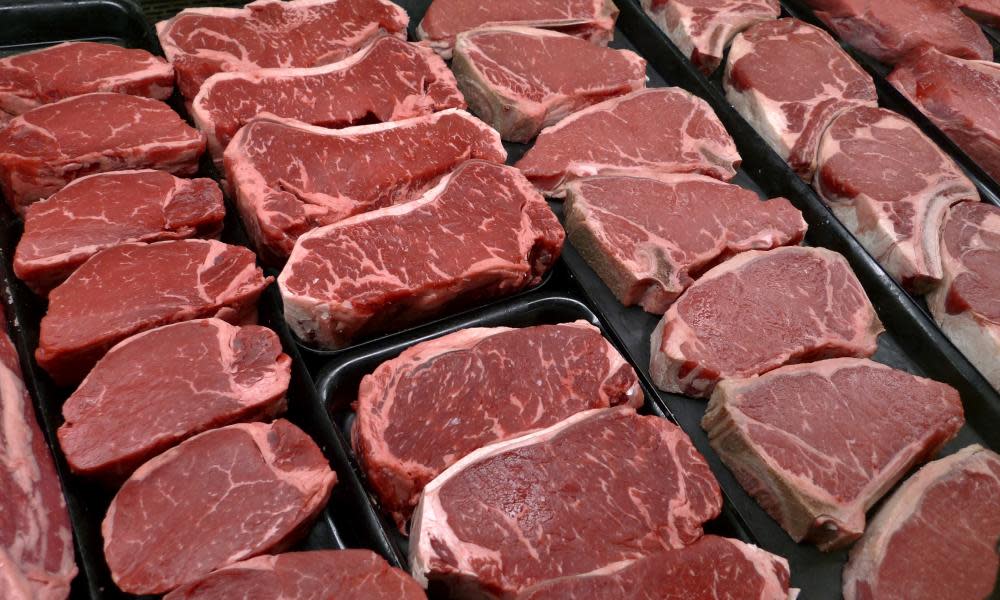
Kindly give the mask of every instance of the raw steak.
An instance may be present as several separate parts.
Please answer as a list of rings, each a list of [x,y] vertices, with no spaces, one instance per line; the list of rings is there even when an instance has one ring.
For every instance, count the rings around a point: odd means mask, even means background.
[[[69,97],[95,92],[115,92],[164,100],[170,97],[174,84],[174,71],[168,62],[141,49],[126,49],[111,44],[88,42],[69,42],[38,50],[14,55],[0,60],[0,112],[17,115],[39,106]]]
[[[316,443],[292,423],[280,419],[272,423],[243,423],[205,432],[145,463],[126,481],[112,501],[101,527],[105,555],[113,580],[123,591],[133,594],[163,593],[201,578],[215,570],[268,551],[280,551],[303,536],[326,503],[337,478]]]
[[[554,424],[580,411],[623,404],[638,408],[644,400],[635,372],[593,325],[580,321],[573,323],[525,328],[470,328],[413,346],[363,379],[358,394],[352,440],[371,487],[375,489],[382,507],[391,513],[402,531],[425,485],[453,463],[480,447]]]
[[[888,76],[888,80],[990,175],[1000,181],[1000,105],[995,100],[1000,94],[1000,65],[987,61],[972,61],[951,57],[931,49],[914,56],[900,65]]]
[[[720,66],[726,49],[736,34],[757,23],[777,19],[780,14],[779,0],[640,0],[644,10],[683,54],[691,60],[694,65],[708,76]]]
[[[256,600],[383,600],[422,600],[426,598],[422,589],[407,573],[392,567],[382,558],[369,550],[323,550],[259,556],[224,567],[193,583],[183,586],[168,594],[164,600],[242,600],[252,598]]]
[[[165,103],[151,99],[115,93],[92,93],[41,106],[12,119],[0,132],[0,186],[9,205],[22,216],[30,204],[53,194],[73,180],[89,174],[119,170],[152,168],[184,176],[194,175],[206,144],[204,136],[189,126]]]
[[[426,487],[414,516],[410,550],[411,571],[419,583],[441,582],[468,597],[512,597],[530,587],[553,578],[579,576],[666,550],[683,548],[701,537],[703,524],[719,515],[722,500],[717,482],[700,454],[677,426],[659,417],[637,415],[632,408],[621,407],[582,412],[546,429],[481,448],[454,464]]]
[[[157,23],[156,30],[165,54],[176,70],[178,87],[186,99],[192,100],[206,79],[217,72],[252,71],[262,68],[279,68],[312,67],[341,60],[352,54],[377,36],[387,33],[405,40],[408,17],[403,9],[387,0],[257,0],[241,8],[187,8],[170,19]]]
[[[730,51],[723,82],[728,100],[757,131],[760,136],[806,181],[811,181],[816,165],[817,150],[822,135],[839,113],[856,106],[877,106],[877,93],[871,77],[860,68],[826,32],[796,19],[788,18],[757,24],[735,37]],[[789,73],[800,73],[802,77],[789,77]]]
[[[450,59],[457,34],[485,26],[516,25],[554,30],[580,37],[598,45],[607,45],[614,36],[615,21],[619,12],[612,0],[510,0],[503,2],[483,2],[479,0],[433,0],[417,29],[417,35],[446,59]]]
[[[741,160],[732,138],[705,101],[680,88],[656,88],[637,91],[584,109],[543,130],[535,144],[516,165],[543,194],[557,198],[565,196],[567,183],[577,178],[598,175],[656,176],[671,173],[696,173],[726,180],[733,179]]]
[[[912,468],[934,456],[956,434],[965,421],[958,391],[946,385],[864,359],[841,358],[783,367],[751,379],[725,379],[715,389],[702,423],[713,447],[741,484],[797,542],[808,541],[827,551],[846,547],[863,534],[866,512]]]
[[[319,226],[331,224],[353,215],[411,200],[419,196],[433,180],[447,173],[464,161],[475,158],[501,163],[507,158],[497,132],[464,111],[452,109],[431,115],[396,122],[331,130],[277,118],[257,118],[240,130],[225,152],[226,172],[235,193],[242,219],[262,258],[279,265],[290,253],[298,236]]]
[[[751,377],[787,364],[843,356],[869,357],[875,352],[877,338],[883,328],[864,290],[845,259],[840,254],[821,248],[786,247],[767,251],[751,251],[740,254],[707,272],[672,305],[651,336],[651,377],[661,390],[707,398],[721,379]]]
[[[844,600],[865,600],[879,598],[906,598],[910,600],[966,600],[974,598],[993,598],[998,572],[997,546],[1000,533],[1000,455],[974,444],[946,458],[929,463],[903,484],[881,508],[862,540],[853,549],[844,572]]]
[[[102,173],[77,179],[45,200],[29,206],[24,219],[24,233],[17,246],[13,265],[16,275],[38,294],[45,295],[97,252],[126,242],[148,242],[195,237],[215,237],[221,232],[225,211],[222,194],[217,184],[209,179],[181,179],[161,171],[143,170]]]
[[[962,11],[975,20],[995,28],[1000,27],[1000,0],[958,0],[958,4]]]
[[[1000,389],[1000,209],[992,205],[975,202],[964,202],[953,206],[945,218],[941,233],[943,281],[927,298],[929,308],[942,329],[951,340],[995,387]]]
[[[502,139],[525,143],[535,137],[543,127],[548,127],[580,109],[645,87],[646,61],[633,52],[596,46],[576,37],[558,32],[526,27],[510,26],[501,28],[478,29],[460,34],[456,40],[452,65],[459,85],[473,112],[500,132]]]
[[[269,420],[285,410],[285,393],[289,384],[291,359],[283,353],[277,334],[262,326],[237,327],[217,318],[172,324],[135,335],[116,345],[104,356],[61,408],[65,422],[58,430],[59,442],[70,466],[78,474],[98,476],[111,481],[124,479],[143,463],[189,437],[209,429],[242,421]]]
[[[940,233],[942,220],[950,205],[965,199],[980,199],[977,189],[952,160],[912,122],[889,110],[864,106],[844,111],[826,131],[820,143],[814,187],[838,218],[889,273],[909,289],[922,293],[934,287],[941,280]]]
[[[795,591],[790,589],[790,574],[786,560],[754,546],[736,540],[707,535],[684,549],[667,550],[633,561],[627,561],[586,574],[553,579],[530,588],[518,596],[517,600],[787,600],[795,598]]]
[[[377,122],[394,121],[428,114],[449,108],[465,108],[466,104],[452,74],[443,61],[430,49],[389,36],[381,36],[360,51],[341,61],[316,67],[289,69],[282,68],[245,72],[219,73],[206,80],[192,103],[191,114],[199,129],[207,134],[209,148],[221,168],[223,151],[237,131],[255,116],[265,113],[327,127],[344,127],[373,121]]]
[[[210,240],[181,240],[147,244],[137,243],[121,245],[100,252],[75,271],[69,279],[50,293],[47,313],[40,324],[39,346],[35,353],[37,362],[60,385],[78,383],[112,346],[135,334],[167,324],[199,318],[217,317],[235,324],[255,320],[257,300],[272,278],[265,278],[250,250]]]
[[[657,179],[622,177],[599,177],[580,179],[569,184],[564,218],[568,239],[625,306],[640,305],[650,313],[663,314],[682,292],[703,272],[734,254],[753,249],[765,249],[802,242],[807,226],[799,212],[783,197],[762,203],[755,193],[711,178],[695,175],[667,175]]]
[[[468,161],[413,202],[374,211],[311,231],[300,238],[279,278],[286,322],[302,340],[326,348],[340,348],[363,336],[397,329],[458,308],[509,295],[538,284],[560,255],[564,233],[551,209],[516,169],[482,161]]]

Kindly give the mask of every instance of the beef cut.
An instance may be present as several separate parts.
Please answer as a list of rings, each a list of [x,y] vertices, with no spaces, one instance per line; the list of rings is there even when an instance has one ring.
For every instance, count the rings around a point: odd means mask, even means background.
[[[736,34],[757,23],[777,19],[780,14],[779,0],[642,0],[643,9],[682,53],[700,70],[708,76],[720,66],[726,49]]]
[[[375,489],[382,507],[391,513],[402,531],[425,485],[453,463],[480,447],[554,424],[580,411],[623,404],[639,408],[644,398],[634,370],[592,324],[580,322],[524,328],[470,328],[410,347],[401,356],[384,363],[362,380],[358,394],[352,440],[371,487]]]
[[[311,67],[342,60],[355,52],[379,35],[389,34],[405,40],[408,17],[402,8],[386,0],[257,0],[241,8],[189,8],[156,25],[157,35],[167,57],[176,71],[178,88],[189,102],[193,99],[206,79],[218,72],[252,71],[264,68],[284,68]]]
[[[752,379],[726,379],[716,387],[702,422],[714,449],[744,487],[797,542],[808,541],[827,551],[845,547],[863,535],[866,512],[912,468],[934,456],[958,431],[965,421],[959,393],[951,387],[864,359],[840,358],[806,364],[786,366]]]
[[[426,596],[418,584],[405,572],[392,567],[381,557],[369,550],[352,549],[348,550],[320,550],[259,556],[224,567],[193,583],[185,585],[166,595],[164,600],[242,600],[250,598],[257,600],[382,600],[425,600]]]
[[[1000,536],[1000,472],[1000,455],[975,444],[945,458],[929,463],[903,484],[881,508],[861,541],[853,548],[843,576],[844,600],[863,600],[875,598],[905,598],[915,600],[963,600],[994,597],[1000,560],[996,550]]]
[[[864,106],[842,112],[827,130],[820,143],[814,185],[819,195],[872,256],[896,279],[909,289],[923,294],[941,280],[940,230],[943,218],[950,205],[965,199],[980,199],[977,189],[952,160],[912,122],[889,110]]]
[[[280,264],[287,258],[299,236],[317,227],[332,224],[347,217],[416,198],[435,180],[471,158],[503,163],[507,157],[498,134],[481,121],[461,110],[451,109],[430,115],[396,122],[334,130],[271,117],[254,119],[240,130],[227,149],[225,156],[226,173],[234,190],[241,217],[259,254],[268,262]]]
[[[38,50],[17,54],[0,60],[0,111],[16,116],[38,106],[70,97],[95,92],[114,92],[165,100],[171,96],[174,84],[174,70],[168,62],[141,49],[127,49],[111,44],[88,42],[68,42]]]
[[[735,37],[730,51],[723,81],[728,100],[770,146],[806,181],[811,181],[816,165],[817,150],[823,133],[839,113],[856,106],[877,106],[878,97],[873,81],[826,32],[796,19],[787,18],[756,24]],[[802,77],[790,77],[789,73],[801,73]]]
[[[615,23],[619,11],[612,0],[511,0],[503,2],[483,2],[479,0],[433,0],[417,29],[417,35],[446,59],[451,59],[456,36],[460,33],[482,27],[514,25],[555,30],[582,38],[598,45],[606,45],[613,39]]]
[[[24,233],[18,242],[13,265],[15,274],[38,294],[45,295],[97,252],[122,243],[162,241],[195,237],[216,237],[222,230],[225,211],[222,194],[217,184],[209,179],[181,179],[161,171],[141,170],[101,173],[77,179],[45,200],[31,205],[24,216]]]
[[[680,88],[658,88],[637,91],[584,109],[543,130],[532,147],[516,165],[543,194],[558,198],[565,197],[567,183],[578,178],[597,175],[625,175],[653,177],[671,173],[696,173],[724,180],[733,179],[741,160],[734,142],[707,102]]]
[[[145,463],[125,482],[112,501],[101,527],[105,556],[113,579],[122,591],[133,594],[160,594],[197,580],[218,569],[259,554],[280,550],[301,538],[326,503],[337,478],[316,443],[292,423],[280,419],[272,423],[244,423],[207,431]]]
[[[22,216],[30,204],[53,194],[75,179],[94,173],[132,169],[156,169],[183,176],[193,175],[197,171],[199,159],[207,144],[203,135],[189,126],[166,104],[157,100],[121,94],[99,92],[70,98],[38,107],[13,119],[0,130],[0,186],[9,205]]]
[[[753,249],[765,249],[802,242],[807,226],[799,212],[783,197],[762,203],[754,192],[699,175],[666,175],[656,179],[606,176],[581,179],[568,184],[564,223],[570,242],[625,306],[640,305],[648,312],[662,314],[701,273],[734,254]]]
[[[672,305],[651,336],[651,378],[661,390],[707,398],[721,379],[752,377],[787,364],[837,357],[869,357],[875,352],[877,339],[883,328],[864,290],[845,259],[837,253],[822,248],[785,247],[767,251],[751,251],[740,254],[707,272]]]
[[[459,85],[473,112],[499,131],[505,141],[526,142],[535,137],[541,130],[586,107],[645,87],[646,61],[631,51],[599,47],[572,35],[529,27],[508,26],[473,30],[457,35],[452,64]]]
[[[559,257],[564,239],[563,230],[551,209],[516,169],[483,161],[468,161],[415,201],[362,214],[301,236],[278,280],[284,302],[285,320],[302,340],[326,348],[340,348],[362,336],[394,330],[474,303],[509,295],[538,284]]]
[[[702,525],[720,514],[722,496],[713,474],[685,434],[674,424],[655,416],[640,416],[628,407],[584,411],[545,429],[476,450],[446,470],[426,487],[415,514],[409,553],[412,573],[419,583],[441,582],[467,597],[508,598],[550,579],[581,576],[666,550],[683,548],[702,537]]]
[[[73,472],[119,482],[143,463],[189,437],[212,428],[243,421],[268,420],[285,411],[285,393],[289,384],[291,359],[283,353],[277,334],[262,326],[238,327],[215,318],[171,324],[135,335],[116,345],[99,362],[61,408],[65,422],[58,430],[59,443]]]
[[[217,317],[232,323],[255,321],[257,300],[272,278],[265,278],[251,250],[210,240],[178,240],[150,244],[136,243],[120,245],[100,252],[75,271],[69,279],[50,293],[47,313],[41,322],[39,344],[34,357],[58,384],[66,385],[80,382],[95,363],[115,344],[135,334],[167,324],[200,318]]]
[[[980,23],[991,26],[995,28],[1000,27],[1000,0],[958,0],[958,4],[962,11],[969,16]]]
[[[327,127],[343,127],[370,122],[394,121],[428,114],[449,108],[465,108],[466,104],[452,74],[443,61],[430,49],[386,35],[377,38],[369,45],[341,61],[316,67],[288,69],[282,68],[220,73],[207,79],[192,102],[191,113],[199,129],[207,134],[209,149],[220,167],[226,146],[239,129],[255,116],[265,113]]]

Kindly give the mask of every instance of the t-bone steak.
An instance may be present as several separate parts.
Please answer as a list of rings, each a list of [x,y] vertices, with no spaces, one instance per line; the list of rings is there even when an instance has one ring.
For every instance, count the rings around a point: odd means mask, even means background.
[[[875,352],[877,339],[883,328],[864,290],[845,259],[837,253],[822,248],[785,247],[767,251],[751,251],[740,254],[707,272],[672,305],[651,336],[651,378],[661,390],[707,398],[721,379],[753,377],[786,364],[836,357],[869,357]]]
[[[580,411],[623,404],[638,408],[644,400],[635,372],[593,325],[582,321],[517,329],[504,327],[467,329],[410,347],[401,356],[386,362],[362,380],[355,406],[357,414],[351,440],[383,508],[392,513],[402,531],[425,485],[453,463],[482,446],[552,425]]]
[[[567,183],[578,178],[599,175],[655,176],[673,173],[696,173],[728,181],[734,177],[741,160],[734,142],[707,102],[680,88],[659,88],[641,90],[588,107],[543,130],[532,147],[516,165],[544,195],[559,198],[565,196]]]
[[[509,26],[501,28],[480,29],[458,34],[452,64],[459,85],[473,112],[500,132],[502,139],[524,143],[535,137],[543,127],[551,126],[572,113],[586,107],[645,87],[646,61],[633,52],[597,46],[579,38],[558,32],[526,27]]]
[[[811,181],[816,165],[817,150],[823,133],[840,112],[856,106],[877,106],[877,93],[871,77],[824,31],[796,19],[787,18],[754,25],[734,38],[723,80],[728,100],[770,146],[806,181]],[[790,73],[809,74],[790,78]]]
[[[716,387],[702,423],[715,450],[743,486],[795,540],[816,543],[824,552],[845,547],[863,535],[866,512],[912,468],[934,456],[958,431],[965,421],[958,392],[945,384],[918,377],[866,359],[840,358],[783,367],[752,379],[726,379]]]
[[[222,193],[217,184],[209,179],[181,179],[161,171],[143,170],[102,173],[77,179],[47,199],[30,205],[24,218],[24,233],[17,245],[13,265],[15,274],[38,294],[45,295],[97,252],[116,245],[131,242],[152,242],[195,237],[214,238],[222,231],[225,210]]]
[[[625,306],[640,305],[648,312],[662,314],[701,273],[734,254],[753,249],[765,249],[802,242],[807,226],[799,212],[784,198],[763,202],[751,191],[707,177],[695,175],[664,175],[657,179],[609,176],[580,179],[568,184],[565,211],[565,226],[570,242]]]
[[[411,571],[419,583],[441,582],[463,597],[506,598],[553,578],[580,576],[666,550],[683,548],[702,537],[702,525],[721,513],[721,489],[701,456],[678,426],[656,416],[639,416],[632,408],[620,407],[581,412],[546,429],[485,447],[470,454],[436,477],[425,489],[414,517],[409,550]]]
[[[105,556],[113,579],[122,591],[133,594],[160,594],[201,578],[215,570],[268,551],[278,551],[301,539],[326,503],[337,478],[316,443],[294,424],[280,419],[272,423],[243,423],[205,432],[145,463],[126,481],[112,501],[101,527]]]
[[[286,321],[302,340],[326,348],[339,348],[362,336],[399,329],[458,308],[509,295],[538,284],[560,255],[565,235],[552,210],[515,168],[482,161],[468,161],[415,201],[370,212],[312,231],[300,237],[279,279]]]
[[[962,11],[972,18],[979,22],[990,26],[996,28],[1000,27],[1000,0],[958,0],[958,4]]]
[[[432,115],[388,123],[333,130],[278,118],[257,118],[240,130],[225,152],[226,173],[234,190],[242,219],[259,253],[268,262],[279,264],[288,256],[299,236],[317,227],[332,224],[347,217],[416,198],[437,178],[449,172],[466,160],[477,158],[502,164],[507,157],[499,135],[484,123],[462,110],[450,109]]]

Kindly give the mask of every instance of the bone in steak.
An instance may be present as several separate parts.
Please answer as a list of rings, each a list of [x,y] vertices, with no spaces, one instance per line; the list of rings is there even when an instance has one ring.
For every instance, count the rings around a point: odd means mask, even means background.
[[[551,209],[516,169],[482,161],[467,161],[417,200],[363,214],[307,233],[300,238],[279,278],[286,321],[299,338],[326,348],[339,348],[362,336],[392,330],[489,299],[506,296],[538,284],[560,255],[564,233]]]
[[[126,481],[112,501],[101,527],[106,558],[114,582],[125,592],[133,594],[160,594],[201,578],[212,571],[259,554],[282,549],[301,538],[326,503],[337,478],[317,445],[302,430],[281,418],[273,423],[241,423],[199,434],[144,464]]]
[[[221,168],[223,152],[235,133],[252,118],[262,113],[295,119],[307,123],[327,127],[344,127],[372,121],[385,122],[425,115],[449,108],[465,108],[466,104],[451,72],[440,58],[430,49],[389,36],[381,36],[365,48],[341,61],[317,67],[290,69],[267,69],[249,72],[218,73],[207,79],[192,102],[191,113],[199,129],[207,134],[209,148]]]
[[[53,194],[75,179],[98,172],[150,168],[185,176],[195,174],[206,143],[204,136],[189,126],[166,104],[157,100],[121,94],[99,92],[70,98],[36,108],[13,119],[0,130],[0,185],[9,205],[22,216],[30,204]]]
[[[711,74],[720,66],[726,49],[736,34],[757,23],[777,19],[780,13],[779,0],[642,0],[643,9],[682,53],[705,74]]]
[[[841,358],[783,367],[752,379],[726,379],[716,387],[702,422],[711,444],[738,481],[797,542],[808,541],[827,551],[845,547],[862,535],[865,525],[865,512],[912,468],[934,456],[958,431],[964,422],[962,404],[956,389],[866,359]]]
[[[958,0],[958,4],[962,11],[975,20],[986,25],[991,26],[995,28],[1000,27],[1000,0]]]
[[[255,320],[257,300],[272,278],[265,278],[251,250],[211,240],[179,240],[150,244],[134,243],[117,246],[103,251],[91,258],[50,294],[47,313],[40,324],[39,346],[35,353],[37,362],[58,383],[65,385],[80,382],[91,368],[113,345],[135,334],[167,324],[199,318],[217,317],[235,324]]]
[[[994,598],[1000,560],[997,551],[1000,528],[1000,456],[976,444],[945,458],[929,463],[903,484],[881,508],[862,539],[852,550],[843,577],[844,600],[866,600],[880,598],[906,598],[910,600],[960,600]]]
[[[656,88],[637,91],[584,109],[543,130],[532,147],[516,165],[543,194],[559,198],[565,196],[567,183],[578,178],[597,175],[655,176],[672,173],[696,173],[724,180],[733,179],[741,160],[734,142],[706,101],[680,88]]]
[[[156,25],[157,35],[166,55],[176,70],[178,87],[188,101],[193,99],[206,79],[218,72],[252,71],[264,68],[284,68],[311,67],[339,61],[349,56],[379,35],[389,34],[405,40],[408,17],[403,9],[387,0],[258,0],[241,8],[189,8]]]
[[[464,597],[507,598],[552,578],[584,575],[668,549],[680,549],[701,538],[703,524],[719,515],[722,499],[718,484],[701,455],[677,426],[659,417],[637,415],[632,408],[618,407],[580,412],[549,428],[481,448],[447,469],[425,488],[415,514],[409,550],[411,571],[419,583],[442,582]]]
[[[277,118],[257,118],[240,130],[225,152],[226,172],[235,194],[243,222],[263,259],[279,265],[288,256],[299,236],[317,227],[332,224],[347,217],[416,198],[435,180],[468,159],[479,159],[503,163],[507,157],[498,134],[481,121],[461,110],[450,109],[436,114],[396,122],[332,130]]]
[[[651,378],[661,390],[708,398],[719,380],[758,375],[787,364],[843,356],[869,357],[875,352],[877,338],[883,328],[864,290],[845,259],[837,253],[822,248],[785,247],[767,251],[751,251],[740,254],[707,272],[672,305],[651,336]]]
[[[189,437],[209,429],[238,422],[271,419],[285,410],[285,393],[289,384],[291,359],[282,352],[280,341],[270,329],[258,326],[237,327],[218,319],[205,319],[168,325],[132,336],[111,349],[63,405],[64,424],[58,430],[59,442],[71,468],[77,473],[121,481],[143,463]]]
[[[754,192],[710,178],[696,175],[666,175],[656,179],[621,177],[599,177],[580,179],[569,184],[564,219],[567,236],[576,249],[625,306],[640,305],[648,312],[663,314],[682,292],[704,271],[734,254],[753,249],[769,249],[777,246],[797,244],[803,239],[807,226],[799,212],[783,197],[762,203]]]
[[[122,243],[162,241],[195,237],[216,237],[222,229],[225,212],[222,193],[217,184],[209,179],[181,179],[161,171],[143,170],[102,173],[77,179],[47,199],[30,205],[24,218],[24,233],[18,242],[13,265],[16,275],[38,294],[45,295],[97,252]]]
[[[473,112],[500,132],[502,139],[525,143],[535,137],[541,129],[552,125],[580,109],[645,87],[646,61],[633,52],[596,46],[576,37],[558,32],[526,27],[510,27],[479,29],[459,34],[456,41],[452,66],[461,89]]]
[[[551,425],[580,411],[623,404],[638,408],[644,399],[634,371],[593,325],[580,321],[573,323],[525,328],[470,328],[413,346],[396,358],[384,363],[362,380],[355,406],[357,414],[351,440],[382,506],[392,513],[402,531],[425,485],[452,464],[479,447]]]
[[[170,97],[174,84],[174,71],[168,62],[141,49],[126,49],[111,44],[88,42],[68,42],[43,49],[14,55],[0,60],[0,112],[17,115],[39,106],[69,97],[95,92],[115,92],[164,100]]]

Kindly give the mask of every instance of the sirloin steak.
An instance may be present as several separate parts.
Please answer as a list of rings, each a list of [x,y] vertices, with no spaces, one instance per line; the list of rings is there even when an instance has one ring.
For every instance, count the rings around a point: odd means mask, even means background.
[[[995,28],[1000,27],[1000,0],[958,0],[957,4],[965,14],[977,21]]]
[[[722,502],[719,487],[707,464],[678,426],[655,416],[639,416],[632,408],[620,407],[580,412],[549,428],[478,449],[450,467],[426,486],[413,519],[413,531],[409,548],[411,571],[419,583],[443,582],[457,595],[494,598],[514,596],[532,586],[555,578],[580,576],[666,550],[683,548],[701,538],[703,524],[719,515]]]

